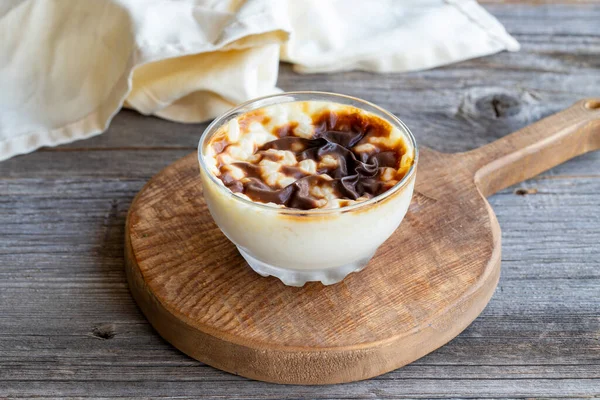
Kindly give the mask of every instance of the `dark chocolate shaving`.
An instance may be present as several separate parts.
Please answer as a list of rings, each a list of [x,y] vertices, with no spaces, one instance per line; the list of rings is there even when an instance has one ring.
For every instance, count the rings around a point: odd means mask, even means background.
[[[310,195],[309,190],[314,179],[324,179],[317,175],[302,178],[289,185],[284,188],[278,189],[273,189],[261,181],[255,178],[251,178],[250,181],[244,184],[245,188],[244,193],[254,201],[259,201],[265,203],[269,203],[282,204],[289,208],[294,208],[306,210],[318,207],[316,198]]]
[[[260,154],[270,149],[285,150],[294,153],[298,162],[309,159],[318,163],[324,156],[329,155],[337,160],[336,166],[317,170],[318,175],[308,175],[297,167],[282,166],[280,172],[298,179],[293,183],[283,188],[272,188],[260,179],[259,166],[243,162],[232,163],[236,167],[242,169],[248,179],[242,184],[226,173],[221,177],[224,184],[235,192],[242,192],[255,202],[282,204],[286,207],[306,210],[318,207],[318,199],[310,194],[309,189],[316,185],[331,185],[337,198],[355,200],[361,197],[375,197],[387,189],[378,178],[381,167],[398,167],[398,154],[394,151],[373,152],[373,154],[359,153],[360,159],[351,149],[363,139],[365,132],[327,130],[316,133],[314,138],[306,139],[293,136],[286,136],[267,143],[256,152]],[[324,174],[334,179],[325,178]]]

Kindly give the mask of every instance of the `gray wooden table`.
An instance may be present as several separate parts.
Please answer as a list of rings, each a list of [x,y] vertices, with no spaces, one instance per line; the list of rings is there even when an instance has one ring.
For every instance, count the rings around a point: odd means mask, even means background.
[[[487,308],[473,324],[449,344],[410,365],[377,378],[357,383],[319,387],[283,386],[252,381],[211,368],[185,356],[163,341],[146,322],[129,294],[123,270],[123,225],[130,201],[148,178],[173,161],[193,151],[205,125],[181,125],[123,110],[114,120],[108,132],[99,137],[37,152],[0,163],[0,397],[185,397],[277,399],[282,398],[354,399],[436,397],[600,397],[600,152],[588,154],[489,198],[503,230],[503,268],[499,287]],[[585,97],[600,96],[600,4],[495,4],[485,5],[523,45],[520,53],[503,53],[434,70],[415,73],[383,75],[356,72],[330,75],[298,75],[282,64],[279,86],[287,90],[323,90],[350,94],[373,101],[396,113],[412,128],[421,144],[449,153],[478,147]]]

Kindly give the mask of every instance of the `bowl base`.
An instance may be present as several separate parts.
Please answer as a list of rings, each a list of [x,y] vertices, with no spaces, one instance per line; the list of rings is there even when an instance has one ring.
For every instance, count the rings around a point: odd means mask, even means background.
[[[237,246],[238,250],[243,257],[254,271],[265,277],[272,276],[277,278],[282,281],[285,285],[299,287],[308,282],[314,282],[319,281],[324,285],[331,285],[339,282],[352,272],[357,272],[365,268],[375,253],[374,252],[365,257],[354,262],[339,266],[326,269],[314,270],[297,270],[279,267],[264,262],[254,257],[244,248]]]

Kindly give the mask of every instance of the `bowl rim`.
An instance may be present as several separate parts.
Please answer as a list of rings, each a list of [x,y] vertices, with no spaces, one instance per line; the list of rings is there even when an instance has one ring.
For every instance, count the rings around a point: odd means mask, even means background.
[[[415,137],[403,121],[390,112],[375,104],[359,98],[347,95],[329,92],[317,91],[289,91],[255,98],[240,104],[214,119],[203,132],[199,140],[197,152],[198,159],[201,169],[218,188],[223,194],[251,207],[256,207],[267,211],[290,215],[324,215],[354,211],[374,205],[388,198],[405,187],[415,174],[419,156],[419,152]],[[267,100],[290,97],[294,98],[288,102],[303,101],[326,101],[326,99],[295,99],[296,96],[304,97],[317,96],[329,98],[333,101],[340,99],[360,103],[355,107],[360,108],[360,104],[366,105],[375,109],[387,117],[388,121],[398,126],[408,138],[414,153],[413,162],[405,176],[396,184],[386,191],[368,200],[337,208],[317,208],[306,210],[281,207],[251,201],[236,195],[227,188],[208,168],[204,159],[203,148],[207,138],[212,136],[228,118],[255,103],[261,103]],[[245,110],[247,112],[279,103],[275,102],[270,104],[262,105],[253,109]]]

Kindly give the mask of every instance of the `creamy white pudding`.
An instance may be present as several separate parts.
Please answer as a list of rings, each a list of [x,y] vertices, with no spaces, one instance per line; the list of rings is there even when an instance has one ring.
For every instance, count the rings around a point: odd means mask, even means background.
[[[363,268],[377,249],[396,229],[407,211],[413,191],[417,153],[414,140],[406,127],[392,115],[368,103],[340,95],[313,93],[290,93],[266,98],[240,106],[211,124],[200,141],[199,154],[204,195],[213,218],[224,233],[237,247],[253,269],[263,275],[274,275],[289,285],[301,285],[308,281],[320,281],[326,284],[338,282],[349,273]]]

